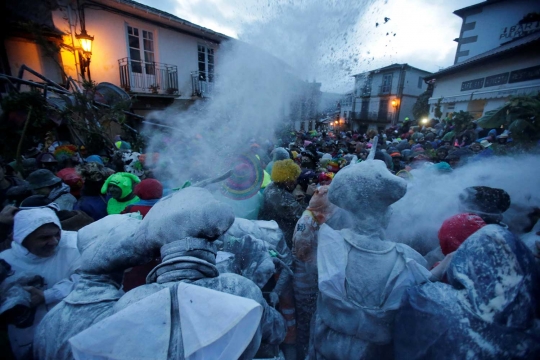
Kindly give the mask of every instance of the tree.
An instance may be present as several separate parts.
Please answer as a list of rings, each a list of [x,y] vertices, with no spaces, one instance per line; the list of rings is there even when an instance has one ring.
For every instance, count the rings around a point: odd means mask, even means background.
[[[413,115],[416,120],[428,117],[429,115],[429,109],[430,107],[429,102],[429,98],[431,98],[433,91],[432,89],[428,89],[418,97],[416,102],[413,107],[412,112]]]
[[[520,141],[535,141],[540,140],[540,94],[533,96],[521,96],[511,97],[505,105],[497,109],[486,112],[477,122],[478,125],[486,129],[498,128],[502,127],[509,130],[513,139]]]

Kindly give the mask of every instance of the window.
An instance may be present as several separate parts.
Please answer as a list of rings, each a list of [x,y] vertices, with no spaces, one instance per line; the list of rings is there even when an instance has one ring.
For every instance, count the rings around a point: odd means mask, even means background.
[[[212,82],[214,81],[214,49],[208,47],[204,45],[198,45],[198,64],[199,80],[203,81]]]
[[[419,77],[418,82],[418,88],[421,89],[422,89],[423,79],[422,77]]]
[[[384,94],[388,94],[391,92],[392,82],[392,75],[394,74],[386,74],[383,76],[383,80],[381,88],[381,93]]]
[[[129,56],[131,63],[131,71],[135,73],[143,73],[143,69],[145,74],[154,75],[155,71],[154,42],[154,37],[152,31],[141,30],[127,25]]]

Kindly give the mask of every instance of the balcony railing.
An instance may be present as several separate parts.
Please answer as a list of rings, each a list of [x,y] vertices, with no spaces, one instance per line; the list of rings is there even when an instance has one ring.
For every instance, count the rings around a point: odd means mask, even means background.
[[[382,113],[375,111],[360,111],[362,112],[352,114],[352,115],[351,119],[355,121],[376,122],[386,122],[390,123],[392,122],[394,117],[394,113],[392,112]]]
[[[128,58],[123,58],[118,60],[120,77],[120,86],[127,91],[138,93],[145,93],[159,95],[159,94],[178,95],[178,70],[176,65],[172,65],[154,62],[133,61]]]
[[[214,87],[214,75],[204,72],[196,71],[191,72],[192,86],[192,96],[204,97],[208,97],[212,94]]]

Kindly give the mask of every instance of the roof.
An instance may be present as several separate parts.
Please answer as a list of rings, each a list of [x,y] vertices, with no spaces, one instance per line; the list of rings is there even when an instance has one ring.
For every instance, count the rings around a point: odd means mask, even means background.
[[[524,49],[525,48],[540,45],[540,31],[539,31],[521,38],[511,41],[491,50],[482,53],[470,58],[463,62],[451,66],[429,76],[424,79],[427,80],[434,79],[463,70],[482,63],[486,61],[491,60],[511,54]]]
[[[226,35],[204,27],[200,26],[171,14],[153,7],[131,0],[91,0],[86,3],[87,4],[97,5],[119,10],[131,14],[136,17],[142,18],[147,21],[158,23],[163,26],[172,28],[175,30],[200,38],[207,38],[212,41],[216,42],[232,39],[232,38]]]
[[[414,69],[424,73],[431,74],[431,72],[414,67],[406,63],[398,64],[400,63],[395,63],[388,66],[377,69],[372,70],[357,74],[353,75],[353,77],[364,75],[364,74],[369,73],[385,71],[389,70],[398,69],[404,67],[405,67],[409,69]]]
[[[460,9],[457,10],[453,12],[456,15],[463,18],[464,14],[465,15],[472,10],[485,7],[485,6],[493,4],[504,1],[509,1],[507,0],[486,0],[486,1],[476,4]]]

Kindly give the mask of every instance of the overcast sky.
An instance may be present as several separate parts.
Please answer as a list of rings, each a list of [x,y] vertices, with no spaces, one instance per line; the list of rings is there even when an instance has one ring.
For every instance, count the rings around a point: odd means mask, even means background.
[[[145,4],[168,12],[199,25],[254,44],[281,58],[298,70],[298,75],[306,80],[315,80],[323,82],[323,90],[343,92],[352,87],[351,75],[396,63],[404,63],[433,72],[453,64],[457,44],[452,40],[458,37],[462,20],[452,11],[483,1],[476,0],[258,0],[138,0]]]

